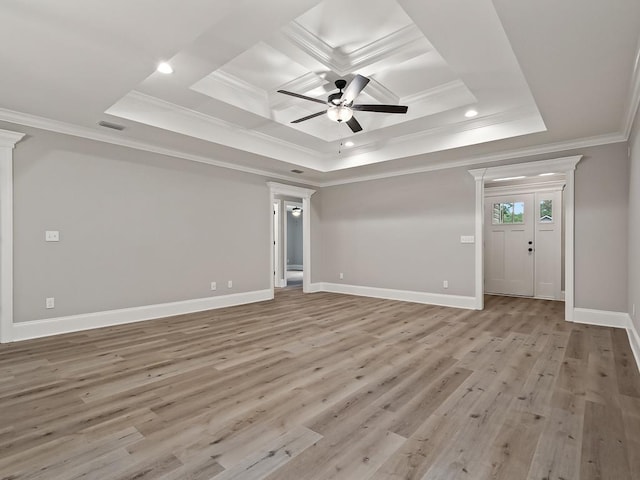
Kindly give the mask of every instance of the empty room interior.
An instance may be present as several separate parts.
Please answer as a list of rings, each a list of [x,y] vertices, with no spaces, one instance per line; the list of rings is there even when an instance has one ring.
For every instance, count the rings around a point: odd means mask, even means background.
[[[97,1],[5,0],[0,7],[0,479],[400,480],[404,479],[631,480],[640,478],[640,8],[639,0],[452,0]]]

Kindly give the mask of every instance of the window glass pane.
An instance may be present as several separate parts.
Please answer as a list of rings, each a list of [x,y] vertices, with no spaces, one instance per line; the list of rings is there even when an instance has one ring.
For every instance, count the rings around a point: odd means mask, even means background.
[[[513,217],[512,223],[523,223],[524,209],[524,202],[516,202],[512,205],[514,205],[513,210]]]
[[[495,224],[501,224],[502,222],[501,209],[501,204],[497,203],[493,203],[492,218],[492,223]]]
[[[553,222],[553,211],[552,200],[551,199],[545,200],[540,201],[540,214],[539,223],[546,223]]]
[[[502,223],[513,223],[513,203],[502,203],[501,205],[502,217]]]

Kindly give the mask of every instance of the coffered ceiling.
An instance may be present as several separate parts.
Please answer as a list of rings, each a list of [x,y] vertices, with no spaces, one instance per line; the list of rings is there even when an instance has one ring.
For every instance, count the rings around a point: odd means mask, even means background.
[[[0,41],[5,46],[0,54],[0,119],[165,153],[175,156],[316,184],[338,183],[368,176],[384,176],[400,172],[482,162],[517,152],[534,152],[625,140],[638,99],[637,53],[640,30],[640,3],[636,0],[579,0],[520,2],[505,0],[379,0],[177,1],[34,1],[7,0],[0,5]],[[298,124],[290,121],[325,110],[326,106],[276,92],[281,89],[322,100],[336,91],[335,80],[351,80],[357,73],[371,79],[356,103],[408,105],[408,114],[354,112],[364,131],[356,133],[322,115]],[[126,127],[122,132],[108,131],[97,125],[102,119]],[[168,76],[154,70],[160,61],[169,62],[175,71]],[[479,113],[471,119],[464,115],[471,108]]]

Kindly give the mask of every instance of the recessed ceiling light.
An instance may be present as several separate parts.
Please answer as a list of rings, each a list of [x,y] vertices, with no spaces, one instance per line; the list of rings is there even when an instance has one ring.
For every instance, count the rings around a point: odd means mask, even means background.
[[[166,63],[167,62],[163,62],[157,65],[157,71],[164,74],[169,74],[173,73],[173,69],[170,64]]]
[[[346,141],[344,145],[347,147],[351,147],[354,146],[354,142],[352,141]]]
[[[540,176],[549,176],[557,174],[552,172],[551,172],[549,173],[544,173],[537,175]]]
[[[495,179],[493,180],[494,182],[505,181],[523,179],[527,177],[525,176],[515,176],[513,177],[507,177]]]
[[[464,113],[465,117],[470,118],[474,117],[478,115],[478,113],[476,110],[472,109],[469,110]]]

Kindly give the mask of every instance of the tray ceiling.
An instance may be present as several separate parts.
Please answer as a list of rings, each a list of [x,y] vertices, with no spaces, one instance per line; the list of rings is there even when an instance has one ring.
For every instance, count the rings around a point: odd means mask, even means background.
[[[623,140],[639,97],[636,64],[640,26],[640,4],[635,0],[619,0],[614,8],[604,2],[542,0],[524,4],[507,0],[355,0],[201,1],[168,0],[164,2],[113,0],[107,9],[101,0],[63,3],[47,0],[37,3],[8,0],[0,7],[0,41],[13,47],[2,52],[3,74],[0,78],[0,120],[42,127],[284,178],[295,168],[305,171],[298,180],[321,183],[371,174],[382,175],[455,161],[486,161],[493,152],[530,151],[536,148]],[[337,79],[349,80],[358,73],[371,80],[356,102],[409,105],[407,115],[355,112],[364,130],[355,134],[346,125],[333,122],[323,115],[295,125],[290,121],[323,110],[323,105],[276,93],[282,89],[325,100]],[[124,132],[104,132],[97,125],[100,120],[123,124]],[[167,76],[154,70],[159,61],[169,61],[175,72]],[[475,118],[464,117],[468,109],[478,110]]]

